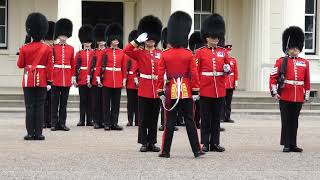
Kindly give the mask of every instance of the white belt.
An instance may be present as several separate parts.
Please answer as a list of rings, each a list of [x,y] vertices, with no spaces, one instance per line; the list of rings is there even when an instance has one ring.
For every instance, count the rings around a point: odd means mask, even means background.
[[[304,85],[304,81],[300,81],[290,80],[285,80],[284,83],[292,85]]]
[[[36,68],[41,69],[46,68],[46,66],[42,65],[37,65]],[[28,65],[29,68],[33,67],[31,66],[33,65]]]
[[[223,76],[224,74],[224,72],[202,72],[201,74],[204,76]]]
[[[133,71],[129,71],[128,74],[133,75]]]
[[[121,68],[110,67],[106,67],[105,71],[106,70],[111,71],[121,71]]]
[[[158,75],[148,75],[140,73],[140,77],[145,79],[156,80],[158,79]]]
[[[87,70],[87,67],[80,67],[81,70]]]
[[[70,69],[71,69],[71,65],[61,65],[55,64],[54,67],[57,68]]]

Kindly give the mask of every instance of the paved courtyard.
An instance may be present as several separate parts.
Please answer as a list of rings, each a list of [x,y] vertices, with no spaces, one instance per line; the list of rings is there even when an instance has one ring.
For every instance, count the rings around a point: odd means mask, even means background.
[[[301,117],[299,132],[298,143],[304,150],[303,154],[293,153],[286,154],[281,152],[282,148],[279,144],[280,125],[279,116],[259,116],[240,114],[234,115],[235,124],[222,124],[228,130],[222,133],[221,140],[227,151],[223,153],[209,153],[201,159],[194,159],[187,138],[185,128],[181,128],[175,135],[170,159],[157,158],[158,153],[142,153],[138,152],[140,146],[137,143],[137,127],[126,128],[122,132],[95,130],[90,127],[76,127],[78,114],[73,113],[68,116],[67,124],[71,127],[71,131],[67,132],[43,130],[47,141],[23,141],[22,139],[25,134],[24,113],[10,114],[1,113],[0,118],[0,179],[127,179],[181,179],[185,180],[190,179],[294,179],[320,180],[320,117],[308,116]],[[120,114],[120,125],[126,125],[126,114]],[[158,135],[158,145],[161,145],[161,139],[162,131]]]

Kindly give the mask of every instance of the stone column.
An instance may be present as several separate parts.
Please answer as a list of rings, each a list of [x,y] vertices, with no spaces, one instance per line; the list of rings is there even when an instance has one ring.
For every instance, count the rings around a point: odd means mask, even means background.
[[[192,19],[192,25],[190,34],[191,32],[192,34],[194,27],[194,0],[171,0],[171,15],[174,12],[179,10],[184,11],[190,15]]]
[[[136,28],[135,19],[135,7],[136,1],[134,0],[124,0],[123,5],[124,3],[124,13],[123,20],[124,24],[123,28],[124,32],[123,42],[124,46],[127,42],[127,38],[129,34],[132,30]]]

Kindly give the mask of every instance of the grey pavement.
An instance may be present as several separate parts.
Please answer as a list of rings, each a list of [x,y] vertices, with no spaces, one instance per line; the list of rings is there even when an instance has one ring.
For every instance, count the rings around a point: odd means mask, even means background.
[[[320,179],[320,118],[315,116],[301,116],[298,137],[298,144],[305,149],[303,153],[290,153],[286,154],[281,152],[282,148],[279,144],[280,124],[279,116],[275,115],[270,116],[238,114],[234,115],[235,124],[222,124],[227,130],[221,134],[221,143],[227,150],[223,153],[216,153],[212,152],[199,159],[194,159],[187,138],[185,128],[181,128],[174,136],[170,160],[157,157],[159,153],[142,153],[138,152],[140,146],[137,143],[137,127],[126,128],[122,132],[95,130],[90,127],[76,127],[78,114],[72,113],[68,115],[67,124],[71,127],[71,131],[67,132],[44,130],[46,141],[23,141],[22,139],[25,134],[24,113],[0,113],[0,179],[106,179],[139,179],[143,180],[148,179],[162,180],[167,179],[231,179],[235,180],[242,179],[299,179],[316,180]],[[126,114],[120,114],[120,124],[124,126],[126,122]],[[158,145],[161,146],[161,140],[162,132],[158,132]]]

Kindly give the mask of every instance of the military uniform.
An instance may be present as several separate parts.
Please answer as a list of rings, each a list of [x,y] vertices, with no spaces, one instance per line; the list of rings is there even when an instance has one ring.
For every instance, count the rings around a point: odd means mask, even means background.
[[[46,88],[48,83],[51,79],[52,61],[52,49],[41,41],[45,36],[48,30],[48,22],[45,16],[39,13],[30,13],[26,21],[26,27],[28,35],[32,37],[33,42],[27,44],[20,48],[18,61],[17,66],[24,69],[22,84],[24,95],[25,104],[26,110],[26,123],[27,135],[23,138],[26,140],[43,140],[46,138],[42,135],[42,131],[44,119],[44,106],[46,94]]]

